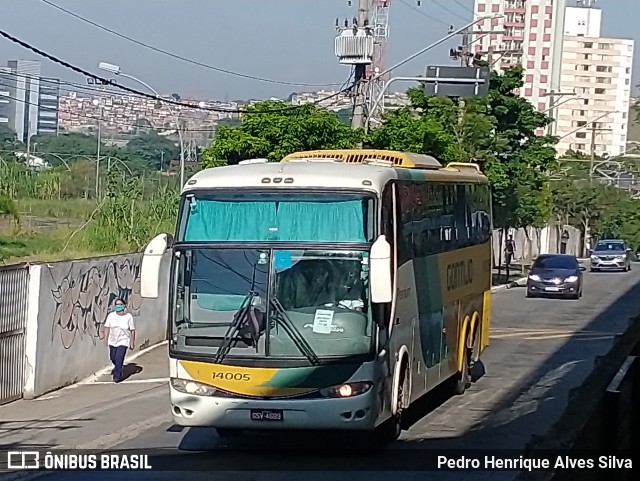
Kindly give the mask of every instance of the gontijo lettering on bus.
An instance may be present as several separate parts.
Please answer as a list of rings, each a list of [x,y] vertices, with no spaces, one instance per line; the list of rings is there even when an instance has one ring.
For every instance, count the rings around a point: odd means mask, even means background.
[[[469,285],[473,283],[473,259],[464,259],[466,260],[457,261],[447,265],[447,290],[450,291]]]

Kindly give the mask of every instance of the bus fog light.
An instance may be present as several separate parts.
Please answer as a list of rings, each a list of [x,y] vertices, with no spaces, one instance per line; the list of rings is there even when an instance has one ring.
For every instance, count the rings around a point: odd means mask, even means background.
[[[207,396],[211,396],[215,394],[216,390],[214,387],[194,381],[176,378],[171,378],[171,386],[178,391],[183,393],[196,395]]]
[[[353,383],[349,383],[324,389],[323,388],[320,392],[323,397],[330,398],[346,398],[356,396],[365,393],[370,390],[373,384],[370,382],[355,382]]]

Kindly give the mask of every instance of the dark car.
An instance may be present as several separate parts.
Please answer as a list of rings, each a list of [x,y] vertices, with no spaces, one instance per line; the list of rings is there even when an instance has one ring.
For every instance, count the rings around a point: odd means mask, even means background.
[[[583,269],[575,256],[566,254],[546,254],[538,257],[532,266],[527,281],[527,297],[546,296],[559,296],[577,299],[582,296],[583,284]]]

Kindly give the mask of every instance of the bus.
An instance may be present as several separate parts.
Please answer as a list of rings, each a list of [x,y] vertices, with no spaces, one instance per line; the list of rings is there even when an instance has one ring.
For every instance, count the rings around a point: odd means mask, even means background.
[[[403,413],[412,403],[445,382],[459,395],[471,385],[471,370],[488,344],[491,276],[491,201],[488,181],[475,163],[451,163],[445,166],[430,155],[364,149],[296,152],[275,163],[260,158],[198,172],[186,182],[181,195],[176,233],[157,235],[145,248],[141,271],[141,297],[157,299],[168,283],[168,338],[171,412],[176,425],[214,427],[222,438],[254,430],[348,430],[370,433],[366,437],[388,443],[401,436]]]

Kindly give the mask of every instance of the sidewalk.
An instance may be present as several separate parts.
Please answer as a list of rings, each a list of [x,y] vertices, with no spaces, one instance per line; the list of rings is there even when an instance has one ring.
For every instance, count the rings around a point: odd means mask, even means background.
[[[145,431],[171,421],[168,399],[168,357],[166,344],[161,344],[144,351],[125,363],[126,373],[129,377],[120,384],[114,384],[110,379],[110,368],[84,381],[32,400],[19,400],[0,407],[0,450],[37,448],[48,449],[106,449],[131,439]]]

